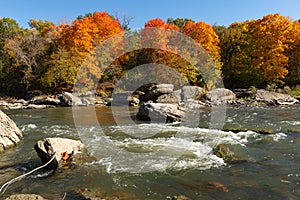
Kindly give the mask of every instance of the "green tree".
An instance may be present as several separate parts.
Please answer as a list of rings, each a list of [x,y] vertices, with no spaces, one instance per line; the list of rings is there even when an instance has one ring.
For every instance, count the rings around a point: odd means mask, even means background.
[[[0,90],[3,92],[11,92],[14,87],[18,84],[16,80],[17,80],[19,75],[15,68],[11,68],[12,61],[7,53],[5,52],[4,47],[6,40],[14,38],[14,36],[18,34],[23,31],[15,20],[8,18],[0,18]]]
[[[36,30],[41,34],[47,29],[48,29],[53,26],[55,25],[55,24],[47,20],[40,20],[30,19],[29,23],[28,24],[31,29],[35,29]]]
[[[195,21],[191,19],[187,18],[178,18],[174,19],[172,18],[168,18],[167,20],[167,24],[174,25],[178,27],[179,27],[181,33],[183,31],[183,27],[185,26],[188,21],[191,22],[193,22],[194,24]]]
[[[263,79],[262,74],[259,69],[253,68],[251,63],[252,59],[251,53],[253,48],[251,35],[249,31],[249,25],[247,21],[242,23],[235,23],[229,26],[223,33],[220,39],[221,39],[220,48],[221,46],[221,62],[223,63],[222,68],[222,74],[225,87],[233,89],[234,88],[247,88],[251,86],[261,86]]]

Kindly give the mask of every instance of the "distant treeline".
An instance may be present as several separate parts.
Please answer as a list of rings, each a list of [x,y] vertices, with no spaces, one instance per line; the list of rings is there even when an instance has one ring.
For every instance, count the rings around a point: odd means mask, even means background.
[[[117,17],[112,16],[105,12],[96,12],[80,16],[70,24],[61,24],[57,25],[47,20],[37,20],[33,19],[29,21],[29,28],[22,29],[15,20],[8,18],[0,18],[0,93],[12,95],[23,95],[30,90],[40,90],[45,93],[53,93],[72,89],[74,82],[79,79],[77,75],[82,62],[86,63],[86,71],[81,73],[89,73],[89,76],[82,76],[81,83],[87,84],[94,78],[99,80],[99,92],[105,94],[105,86],[113,86],[125,72],[136,66],[148,63],[157,63],[172,67],[182,74],[191,85],[207,86],[195,66],[176,54],[157,49],[140,49],[121,56],[102,71],[95,60],[88,60],[89,56],[95,47],[107,39],[117,34],[139,34],[142,30],[129,30],[130,19],[125,17],[121,20]],[[216,25],[212,26],[204,22],[196,22],[191,19],[181,18],[174,19],[170,18],[166,21],[158,18],[149,20],[144,27],[155,27],[173,30],[190,37],[207,51],[215,63],[224,82],[225,87],[230,89],[255,87],[264,88],[269,85],[280,87],[288,86],[293,87],[300,85],[300,22],[277,14],[269,14],[260,19],[232,23],[229,27]],[[161,37],[159,42],[168,43],[168,37]]]

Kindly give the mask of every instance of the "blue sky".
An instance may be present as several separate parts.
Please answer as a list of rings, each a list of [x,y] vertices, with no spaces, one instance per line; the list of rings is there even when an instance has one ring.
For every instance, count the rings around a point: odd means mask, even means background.
[[[216,23],[220,25],[228,25],[237,21],[244,21],[248,19],[256,19],[271,13],[279,13],[285,16],[289,16],[295,19],[300,19],[300,0],[205,0],[207,1],[199,0],[129,0],[49,0],[45,1],[37,0],[0,0],[0,17],[9,17],[15,19],[23,27],[27,27],[27,23],[31,18],[38,19],[49,20],[57,24],[63,22],[70,22],[75,19],[79,15],[83,15],[89,12],[100,11],[105,11],[113,15],[117,12],[119,16],[126,15],[133,18],[130,27],[134,29],[142,27],[147,20],[158,17],[165,20],[169,17],[175,18],[179,17],[190,18],[196,21],[203,21],[212,24]]]

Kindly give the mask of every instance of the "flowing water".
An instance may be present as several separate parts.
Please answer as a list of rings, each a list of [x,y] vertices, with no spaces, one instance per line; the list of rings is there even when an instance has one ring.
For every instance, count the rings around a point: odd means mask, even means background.
[[[64,137],[82,140],[96,160],[80,163],[71,169],[59,170],[55,172],[39,171],[15,183],[8,188],[5,194],[24,193],[31,193],[40,194],[49,199],[61,199],[66,193],[66,199],[80,199],[80,192],[85,191],[96,193],[101,196],[116,196],[129,199],[169,199],[176,195],[184,195],[192,199],[300,199],[300,134],[300,106],[276,107],[227,108],[225,129],[235,130],[234,132],[208,129],[209,125],[210,111],[206,110],[201,111],[200,127],[188,127],[179,123],[169,124],[160,124],[142,123],[135,120],[122,122],[122,113],[126,113],[121,107],[114,116],[119,115],[117,124],[115,121],[110,107],[78,107],[81,118],[80,125],[74,123],[72,108],[59,108],[40,110],[9,110],[5,111],[17,124],[24,134],[24,138],[18,146],[0,154],[0,184],[1,184],[42,164],[33,148],[36,141],[48,137]],[[227,163],[222,159],[214,155],[213,150],[218,144],[225,144],[233,147],[244,159],[239,162]],[[92,111],[96,111],[97,123],[89,115]],[[132,108],[128,111],[133,117],[137,111],[137,108]],[[258,132],[270,132],[273,134],[262,134]]]

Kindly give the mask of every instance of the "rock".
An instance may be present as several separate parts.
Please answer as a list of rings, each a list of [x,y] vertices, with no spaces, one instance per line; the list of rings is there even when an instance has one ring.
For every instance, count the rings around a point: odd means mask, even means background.
[[[245,162],[246,161],[250,159],[245,155],[243,155],[242,152],[239,152],[239,146],[237,145],[220,144],[214,148],[214,154],[219,157],[222,158],[227,163]]]
[[[81,98],[78,95],[67,92],[64,92],[64,93],[58,96],[59,101],[60,99],[60,104],[63,106],[80,106],[87,105],[85,101],[84,103]]]
[[[140,97],[143,102],[146,102],[150,100],[152,101],[156,101],[156,99],[160,96],[165,94],[169,94],[173,92],[174,86],[175,85],[169,84],[159,84],[157,85],[151,86],[147,88],[146,87],[144,91],[142,91],[146,94],[140,96]]]
[[[203,88],[196,86],[183,86],[181,92],[182,100],[185,101],[188,99],[199,99],[199,98],[201,95],[203,91]]]
[[[71,195],[68,193],[67,192],[67,197],[69,197],[71,199],[81,199],[80,197],[84,197],[82,199],[84,199],[89,200],[87,199],[94,200],[137,200],[141,198],[138,198],[133,194],[127,191],[128,192],[117,192],[107,191],[106,189],[102,188],[95,188],[91,187],[93,188],[82,188],[78,191],[74,191],[75,194],[78,194],[76,195]]]
[[[0,108],[7,108],[9,104],[7,101],[5,101],[1,100],[0,103]]]
[[[55,108],[55,106],[53,105],[41,105],[29,104],[29,105],[22,107],[25,109],[42,109],[51,108]]]
[[[0,152],[3,151],[8,148],[14,146],[16,146],[17,142],[18,144],[22,138],[23,137],[21,132],[14,122],[14,121],[9,118],[6,114],[1,111],[0,112]]]
[[[60,100],[56,98],[47,97],[41,96],[35,96],[37,97],[33,97],[29,102],[29,104],[42,105],[47,105],[58,106],[60,104]]]
[[[255,95],[255,91],[254,91],[250,89],[234,89],[233,91],[235,94],[237,99],[238,98],[253,98]]]
[[[64,163],[62,157],[63,153],[66,152],[69,156],[73,158],[77,156],[76,155],[84,152],[84,145],[79,141],[74,140],[65,138],[46,138],[42,140],[40,140],[36,143],[34,147],[37,153],[41,160],[44,164],[48,162],[52,157],[54,153],[56,153],[55,158],[49,165],[48,169],[56,169],[59,167],[63,166]]]
[[[223,88],[219,88],[208,91],[205,95],[205,99],[209,101],[210,103],[217,104],[230,101],[235,99],[236,97],[236,95],[230,90]]]
[[[180,195],[172,197],[172,200],[191,200],[189,198],[183,195]]]
[[[34,194],[14,194],[16,195],[12,195],[6,198],[5,200],[47,200],[41,196]]]
[[[137,119],[144,121],[149,121],[161,123],[165,123],[165,122],[169,123],[179,121],[183,118],[184,114],[184,111],[180,110],[179,106],[176,104],[155,103],[154,103],[143,103],[140,107],[138,112],[137,115]]]
[[[256,100],[259,101],[265,102],[269,105],[292,105],[299,102],[298,100],[294,98],[287,94],[282,94],[268,91],[260,89],[261,90],[257,90],[256,95]]]
[[[179,98],[173,93],[169,93],[171,94],[166,94],[159,96],[156,100],[157,103],[175,103],[180,104],[178,103],[182,100]]]
[[[197,113],[197,110],[201,109],[206,107],[206,106],[202,101],[191,99],[187,99],[184,103],[180,104],[182,105],[180,106],[184,108],[184,111],[189,112],[193,112]]]
[[[41,96],[42,94],[43,93],[39,90],[29,90],[31,91],[27,91],[25,95],[25,100],[30,100],[37,96]]]
[[[7,107],[5,108],[12,110],[24,109],[23,108],[23,104],[21,103],[8,103]]]

